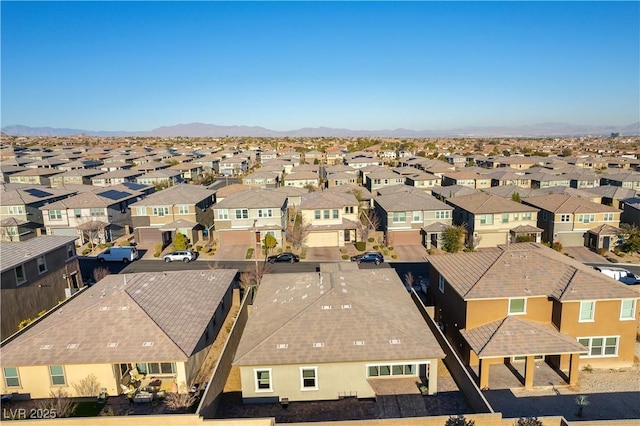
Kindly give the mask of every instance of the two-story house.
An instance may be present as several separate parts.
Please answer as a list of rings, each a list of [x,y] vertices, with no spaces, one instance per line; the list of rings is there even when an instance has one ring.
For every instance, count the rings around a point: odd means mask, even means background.
[[[280,183],[281,173],[279,170],[264,170],[260,169],[256,171],[247,175],[242,178],[242,184],[254,187],[265,188],[274,188],[278,187]]]
[[[606,225],[618,228],[620,220],[620,210],[606,205],[595,203],[585,199],[563,194],[547,194],[522,199],[523,204],[535,207],[540,210],[537,226],[543,230],[542,241],[550,243],[558,242],[567,247],[573,247],[588,246],[596,249],[601,247],[607,250],[612,249],[617,242],[609,235],[603,237],[601,242],[590,239],[588,231],[602,225]]]
[[[461,171],[457,172],[442,173],[442,186],[458,185],[465,186],[476,189],[486,188],[491,186],[491,176],[486,174],[482,175],[476,173],[465,171]]]
[[[360,224],[359,219],[359,201],[353,194],[321,191],[323,192],[313,192],[303,195],[299,209],[302,216],[303,223],[309,225],[306,246],[311,247],[342,247],[350,241],[356,241]]]
[[[137,170],[120,169],[111,171],[95,176],[91,178],[91,184],[94,186],[98,186],[103,187],[116,185],[129,182],[136,182],[136,179],[144,174],[144,172]]]
[[[12,242],[3,242],[0,246],[0,267],[1,279],[0,306],[2,311],[1,340],[18,331],[18,326],[21,321],[36,318],[40,312],[51,309],[60,301],[70,296],[83,286],[83,282],[74,244],[75,237],[57,236],[40,236],[26,241]]]
[[[535,378],[536,363],[544,362],[563,373],[564,379],[572,385],[577,385],[579,368],[589,365],[596,367],[628,367],[634,363],[638,294],[623,284],[553,250],[535,243],[508,244],[474,253],[461,253],[444,256],[430,256],[430,279],[429,296],[434,306],[435,319],[465,363],[473,368],[477,375],[480,388],[492,388],[490,370],[524,362],[524,383],[525,387],[548,385],[548,381],[542,383]]]
[[[533,207],[494,195],[482,193],[450,198],[445,201],[454,208],[453,217],[453,224],[465,226],[467,231],[466,244],[470,247],[477,248],[492,247],[509,242],[528,241],[539,242],[542,230],[536,227],[537,223],[538,209]]]
[[[292,186],[304,188],[305,187],[309,187],[318,188],[320,185],[320,178],[317,172],[309,171],[297,171],[295,167],[292,172],[284,176],[283,181],[283,186]]]
[[[27,168],[26,170],[14,173],[9,176],[9,183],[13,183],[34,185],[51,186],[51,179],[55,176],[64,172],[51,168]]]
[[[403,185],[405,182],[405,177],[388,169],[380,169],[366,174],[363,181],[364,185],[372,194],[376,194],[377,190],[380,188],[397,185]]]
[[[180,184],[162,190],[134,203],[130,204],[131,221],[135,234],[136,242],[146,244],[159,244],[168,245],[173,239],[177,231],[183,234],[194,244],[204,238],[205,234],[213,227],[213,214],[211,207],[214,202],[215,191],[196,185]]]

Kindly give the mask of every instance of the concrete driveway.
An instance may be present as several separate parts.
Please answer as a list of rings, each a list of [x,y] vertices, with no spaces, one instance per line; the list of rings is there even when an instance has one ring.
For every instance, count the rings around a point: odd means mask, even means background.
[[[247,252],[250,246],[246,245],[223,245],[225,244],[219,246],[215,254],[212,259],[214,260],[245,260]],[[259,252],[257,256],[260,256]]]

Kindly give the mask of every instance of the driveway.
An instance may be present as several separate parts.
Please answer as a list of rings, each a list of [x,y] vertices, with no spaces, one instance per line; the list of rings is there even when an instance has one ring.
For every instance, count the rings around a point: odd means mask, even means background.
[[[246,258],[247,251],[250,247],[247,245],[229,245],[222,244],[218,248],[212,260],[245,260]]]

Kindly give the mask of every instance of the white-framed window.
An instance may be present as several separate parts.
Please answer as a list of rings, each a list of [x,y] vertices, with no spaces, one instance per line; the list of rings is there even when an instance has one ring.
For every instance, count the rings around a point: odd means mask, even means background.
[[[526,306],[527,298],[510,298],[509,301],[508,315],[521,315],[526,314]]]
[[[581,301],[580,304],[579,322],[590,322],[594,321],[595,307],[595,301]]]
[[[48,212],[50,221],[51,220],[60,220],[62,219],[61,210],[49,210]]]
[[[338,219],[339,217],[339,211],[338,209],[334,209],[332,212],[332,218],[334,219]]]
[[[136,215],[139,216],[146,216],[147,213],[146,208],[147,207],[136,207]]]
[[[519,213],[514,213],[513,216],[513,221],[516,222],[520,220],[519,215]]]
[[[62,386],[66,385],[66,381],[63,366],[59,365],[50,365],[49,368],[51,384],[55,386]]]
[[[614,213],[604,213],[603,218],[604,221],[614,221]]]
[[[509,223],[509,214],[507,213],[503,213],[502,216],[502,223]]]
[[[44,255],[37,257],[37,263],[39,274],[43,274],[43,273],[47,272],[47,267],[46,260]]]
[[[19,265],[14,268],[16,279],[16,285],[20,285],[26,282],[27,280],[25,271],[24,264],[20,264],[22,265]]]
[[[393,216],[392,220],[394,223],[405,222],[406,222],[406,212],[393,212]]]
[[[323,219],[330,219],[330,210],[323,210]]]
[[[74,217],[76,218],[80,218],[82,217],[81,210],[82,209],[74,209]]]
[[[636,299],[623,299],[621,302],[620,320],[635,320]]]
[[[220,220],[228,220],[229,218],[229,213],[228,209],[218,209],[217,212],[219,221]]]
[[[560,222],[570,222],[571,220],[571,215],[569,214],[563,214],[562,213]]]
[[[444,293],[445,283],[445,281],[442,275],[439,276],[438,285],[439,291],[442,293]]]
[[[436,211],[436,219],[450,219],[451,217],[451,212],[450,210],[446,210],[444,211]]]
[[[367,377],[377,377],[400,376],[415,376],[417,371],[417,364],[380,364],[378,365],[367,365]]]
[[[421,222],[421,211],[413,211],[412,217],[412,221],[415,222]]]
[[[493,224],[493,214],[485,214],[483,215],[479,215],[480,223],[482,225],[488,225]]]
[[[319,210],[315,210],[314,213],[314,217],[316,220],[320,220],[321,218],[321,211]]]
[[[189,214],[189,205],[179,205],[178,208],[178,214],[184,215],[185,214]]]
[[[599,336],[595,337],[580,337],[577,339],[589,352],[580,356],[581,358],[604,357],[614,357],[618,355],[618,346],[619,336]]]
[[[579,214],[578,217],[578,222],[580,222],[586,224],[590,223],[595,221],[595,214]]]
[[[344,213],[347,214],[353,214],[354,212],[354,207],[352,206],[346,206],[344,209]]]
[[[90,215],[93,216],[105,216],[105,213],[104,208],[90,208]]]
[[[25,207],[20,205],[18,206],[8,206],[8,209],[9,215],[21,215],[25,213]]]
[[[248,209],[236,209],[235,212],[235,218],[238,219],[248,219]]]
[[[269,367],[269,369],[254,369],[255,389],[256,392],[273,392],[272,383],[272,371]]]
[[[169,208],[164,206],[159,206],[161,207],[153,207],[153,215],[156,216],[165,217],[163,216],[169,215]]]
[[[522,214],[522,219],[525,220],[531,220],[532,216],[531,212],[527,212]]]
[[[72,243],[68,244],[67,244],[66,248],[67,252],[67,259],[71,259],[75,257],[76,257],[77,253],[76,252],[75,245]]]
[[[3,372],[5,383],[6,388],[14,387],[20,387],[20,380],[17,367],[4,367]]]
[[[271,209],[258,209],[258,217],[261,218],[269,218],[273,217],[273,210]]]
[[[318,390],[317,367],[300,367],[300,374],[301,390],[305,391],[306,390]]]

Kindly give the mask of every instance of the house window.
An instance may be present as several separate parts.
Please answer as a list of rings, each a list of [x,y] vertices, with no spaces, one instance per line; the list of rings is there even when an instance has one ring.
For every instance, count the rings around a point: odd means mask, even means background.
[[[570,222],[571,220],[571,215],[569,214],[563,214],[562,213],[560,222]]]
[[[236,209],[235,212],[235,218],[238,219],[248,219],[248,209]]]
[[[37,257],[37,263],[39,274],[43,274],[43,273],[47,272],[47,268],[45,256],[44,255]]]
[[[314,216],[316,220],[322,219],[321,218],[321,211],[319,210],[315,210],[314,212]]]
[[[531,220],[532,216],[533,215],[529,212],[525,213],[522,214],[522,219],[527,221]]]
[[[597,337],[590,337],[578,338],[578,342],[579,342],[588,349],[588,353],[580,356],[581,358],[600,357],[613,357],[617,356],[618,348],[618,336],[599,336]]]
[[[136,210],[136,215],[139,216],[145,216],[146,214],[146,207],[137,207]]]
[[[402,222],[406,222],[406,212],[393,212],[393,222],[396,223]]]
[[[579,322],[587,322],[594,321],[595,301],[580,301],[580,307]]]
[[[229,214],[228,209],[220,209],[218,210],[217,211],[219,220],[228,220],[229,218]]]
[[[20,387],[20,382],[18,374],[18,369],[15,367],[4,367],[3,370],[5,382],[6,387]]]
[[[102,208],[91,208],[90,211],[90,215],[93,216],[104,216],[104,209]]]
[[[526,298],[513,298],[509,299],[509,307],[508,314],[511,315],[517,315],[526,314]]]
[[[481,226],[482,225],[488,225],[493,224],[493,215],[491,214],[485,214],[479,216]]]
[[[367,377],[393,376],[415,376],[417,369],[415,364],[390,364],[388,365],[371,365],[367,366]]]
[[[621,301],[621,307],[620,320],[631,320],[635,319],[635,313],[636,299],[627,299]]]
[[[269,218],[273,217],[273,210],[271,209],[259,209],[258,212],[258,217],[263,218]]]
[[[64,386],[66,383],[63,366],[57,365],[51,365],[53,366],[49,366],[50,376],[52,385],[59,386]]]
[[[24,266],[23,264],[17,266],[14,270],[15,270],[16,280],[16,285],[20,285],[26,282],[26,276]]]
[[[421,212],[419,211],[413,211],[413,216],[412,221],[415,222],[420,222],[421,220]]]
[[[436,219],[450,219],[451,217],[451,211],[449,210],[445,210],[447,211],[436,211]]]
[[[503,213],[502,216],[502,223],[509,223],[509,214],[507,213]]]
[[[25,209],[24,206],[9,206],[8,209],[9,215],[21,215],[25,213]]]
[[[323,218],[326,219],[330,219],[330,211],[328,210],[324,210],[323,213]]]
[[[184,215],[185,214],[189,214],[189,206],[187,205],[179,205],[178,208],[178,214]]]
[[[578,220],[579,222],[587,224],[595,221],[595,214],[581,214],[579,215],[578,216]]]
[[[515,222],[519,221],[519,213],[514,213],[513,216],[513,221]]]
[[[614,221],[614,214],[612,213],[604,213],[603,221]]]
[[[438,287],[440,292],[443,293],[444,293],[444,287],[445,287],[444,283],[445,281],[442,275],[439,276]]]
[[[547,220],[547,211],[542,211],[542,220],[545,221]]]
[[[300,367],[301,390],[318,390],[317,381],[317,367]]]
[[[176,373],[176,368],[175,363],[167,362],[162,363],[137,363],[136,367],[141,374],[164,374],[168,375]]]
[[[67,250],[67,259],[71,259],[75,257],[76,256],[76,252],[74,244],[67,244],[66,248]]]
[[[81,209],[74,209],[74,217],[77,218],[81,218],[82,214],[81,216]]]
[[[62,219],[61,210],[50,210],[48,211],[49,215],[49,219],[52,220],[60,220]]]
[[[254,370],[255,374],[255,386],[256,392],[266,392],[273,391],[272,387],[271,374],[271,369],[265,369],[261,370]]]
[[[338,209],[334,209],[332,213],[332,218],[334,219],[338,219],[339,217],[339,211]]]
[[[156,216],[164,217],[165,215],[169,215],[169,208],[167,207],[153,207],[153,215]]]
[[[347,206],[346,208],[345,206],[344,213],[347,214],[353,214],[354,212],[354,207],[352,206]]]

